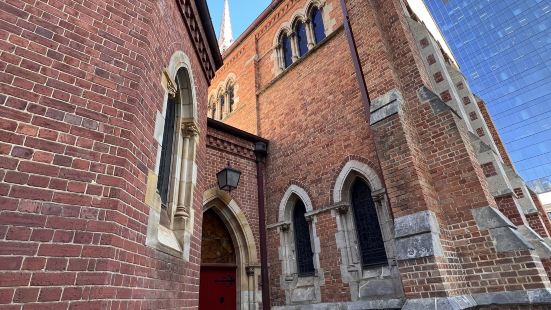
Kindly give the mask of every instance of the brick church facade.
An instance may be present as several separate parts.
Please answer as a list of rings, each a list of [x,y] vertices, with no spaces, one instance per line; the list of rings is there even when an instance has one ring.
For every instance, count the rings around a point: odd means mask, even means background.
[[[0,309],[349,309],[549,309],[551,305],[551,224],[538,200],[515,171],[482,100],[471,92],[464,77],[403,0],[275,0],[221,56],[204,0],[115,1],[58,1],[0,0]],[[219,189],[218,173],[228,167],[241,171],[238,187],[230,191]]]

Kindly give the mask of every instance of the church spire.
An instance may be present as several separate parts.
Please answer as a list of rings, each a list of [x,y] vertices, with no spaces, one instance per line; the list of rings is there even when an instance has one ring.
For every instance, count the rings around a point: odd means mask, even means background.
[[[222,54],[233,42],[233,37],[230,17],[228,0],[224,0],[224,8],[220,32],[220,36],[218,42],[219,48]]]

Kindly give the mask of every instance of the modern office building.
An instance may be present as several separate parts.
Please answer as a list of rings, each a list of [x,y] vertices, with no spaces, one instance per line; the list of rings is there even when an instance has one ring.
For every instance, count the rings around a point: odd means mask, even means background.
[[[544,0],[424,0],[440,28],[473,91],[486,102],[493,119],[518,172],[537,193],[551,192],[551,1]]]

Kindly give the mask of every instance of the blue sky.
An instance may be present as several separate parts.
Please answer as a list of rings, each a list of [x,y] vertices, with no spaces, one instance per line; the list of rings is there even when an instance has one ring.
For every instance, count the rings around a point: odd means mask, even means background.
[[[229,0],[230,13],[234,38],[235,40],[240,35],[269,4],[272,0]],[[213,24],[217,37],[219,36],[220,26],[224,0],[207,0],[208,5]]]
[[[250,25],[271,2],[273,0],[229,0],[230,14],[232,25],[234,40],[238,38],[241,33]],[[453,54],[445,42],[440,32],[429,13],[422,0],[407,0],[414,11],[424,22],[432,33],[440,43],[442,43],[444,49],[453,59]],[[215,31],[218,39],[219,36],[224,0],[207,0],[207,2]]]

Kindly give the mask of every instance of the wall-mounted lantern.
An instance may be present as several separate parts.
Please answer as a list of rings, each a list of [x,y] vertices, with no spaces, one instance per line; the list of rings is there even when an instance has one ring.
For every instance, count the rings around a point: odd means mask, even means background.
[[[241,171],[236,169],[232,168],[228,162],[228,166],[219,172],[217,174],[218,187],[222,190],[230,192],[238,186],[241,174]]]

